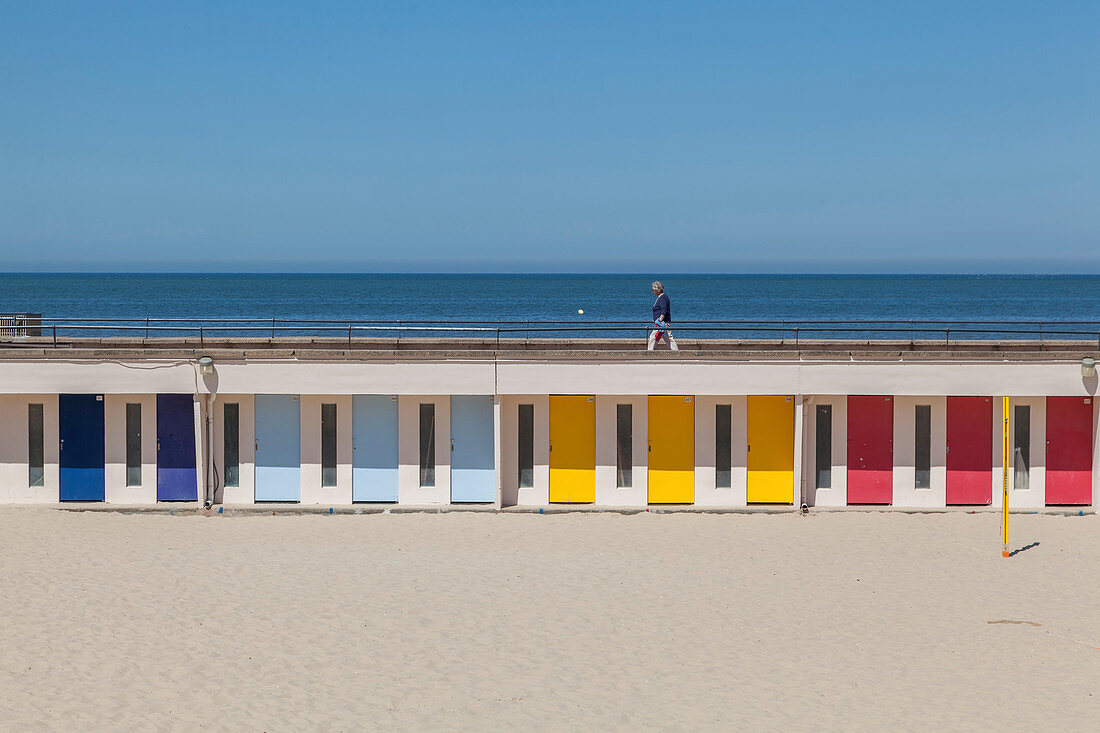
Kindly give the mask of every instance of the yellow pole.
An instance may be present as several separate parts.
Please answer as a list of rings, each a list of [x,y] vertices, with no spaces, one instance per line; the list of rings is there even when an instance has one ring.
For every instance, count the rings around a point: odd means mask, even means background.
[[[1007,558],[1010,554],[1008,548],[1009,487],[1009,474],[1010,470],[1009,455],[1009,399],[1006,395],[1002,400],[1002,557]]]

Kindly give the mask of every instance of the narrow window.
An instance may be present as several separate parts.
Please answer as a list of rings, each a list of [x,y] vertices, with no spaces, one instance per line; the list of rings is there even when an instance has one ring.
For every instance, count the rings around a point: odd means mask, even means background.
[[[419,426],[420,432],[419,449],[419,482],[420,486],[428,487],[435,486],[435,403],[421,403],[419,411]]]
[[[617,404],[616,409],[616,488],[628,488],[632,486],[632,466],[633,462],[632,441],[632,404]]]
[[[930,477],[931,417],[931,405],[915,405],[914,474],[914,486],[918,489],[924,489],[931,488]]]
[[[126,403],[126,486],[141,486],[141,403]]]
[[[715,439],[715,449],[716,463],[715,484],[716,488],[730,488],[732,479],[732,440],[731,436],[732,424],[732,405],[718,404],[716,408]]]
[[[321,404],[321,487],[333,487],[337,485],[337,404]]]
[[[831,488],[832,446],[832,405],[817,405],[815,413],[816,422],[815,426],[816,444],[815,462],[816,470],[816,488]]]
[[[223,429],[224,467],[225,474],[224,481],[224,487],[239,487],[239,403],[225,403],[223,409]]]
[[[44,446],[43,423],[43,404],[34,403],[28,405],[29,451],[29,487],[44,487]]]
[[[519,404],[518,409],[518,487],[523,488],[529,488],[534,486],[533,475],[534,432],[534,404]]]
[[[1013,489],[1024,490],[1029,489],[1030,448],[1030,407],[1026,405],[1014,405],[1014,454],[1013,458],[1014,474]]]

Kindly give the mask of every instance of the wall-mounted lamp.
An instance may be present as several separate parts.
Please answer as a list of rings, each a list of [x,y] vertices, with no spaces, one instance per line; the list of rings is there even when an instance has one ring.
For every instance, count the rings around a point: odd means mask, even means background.
[[[204,376],[212,375],[214,371],[214,360],[208,356],[203,356],[198,359],[199,370],[200,374]]]
[[[1084,378],[1091,378],[1097,375],[1095,358],[1090,357],[1086,357],[1082,359],[1081,366],[1081,373]]]

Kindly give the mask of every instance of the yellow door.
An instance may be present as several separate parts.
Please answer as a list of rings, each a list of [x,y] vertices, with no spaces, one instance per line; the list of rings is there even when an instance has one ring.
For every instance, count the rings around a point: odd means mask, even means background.
[[[582,503],[595,502],[595,404],[593,396],[563,396],[551,395],[549,399],[550,465],[549,502]]]
[[[792,503],[794,483],[793,461],[794,457],[794,401],[792,396],[748,396],[747,401],[747,432],[748,442],[747,465],[747,501],[751,503]]]
[[[694,399],[690,396],[649,396],[648,401],[648,497],[649,503],[670,503],[691,504],[694,500]]]

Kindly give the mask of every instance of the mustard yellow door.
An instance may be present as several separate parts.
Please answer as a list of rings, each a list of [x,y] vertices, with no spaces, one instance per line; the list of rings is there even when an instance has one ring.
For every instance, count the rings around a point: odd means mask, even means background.
[[[694,500],[694,398],[690,396],[649,396],[648,401],[648,499],[650,504],[667,503],[691,504]]]
[[[747,501],[751,503],[792,503],[794,483],[793,461],[794,457],[794,401],[792,396],[748,396],[747,401],[747,434],[748,442],[747,465]]]
[[[593,396],[563,396],[551,395],[549,399],[549,413],[550,453],[549,502],[576,503],[595,502],[595,402]]]

